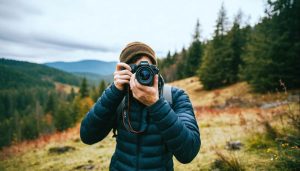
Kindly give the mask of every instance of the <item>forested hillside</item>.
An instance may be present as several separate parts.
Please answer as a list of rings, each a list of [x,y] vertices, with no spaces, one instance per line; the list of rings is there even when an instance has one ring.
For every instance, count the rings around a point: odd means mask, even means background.
[[[69,73],[43,65],[33,63],[17,61],[13,60],[5,59],[1,58],[0,61],[0,89],[4,89],[25,88],[31,88],[36,86],[41,87],[54,87],[54,81],[78,86],[80,83],[80,79],[77,77]]]
[[[214,33],[211,40],[201,41],[200,29],[201,21],[197,21],[191,44],[187,48],[183,48],[180,52],[170,53],[164,58],[159,61],[159,66],[162,74],[168,82],[192,76],[197,75],[201,81],[205,89],[214,89],[241,81],[247,81],[251,86],[254,91],[261,92],[274,91],[279,90],[283,83],[289,89],[300,88],[300,79],[298,79],[300,72],[300,25],[299,21],[300,15],[300,1],[282,0],[276,1],[268,1],[266,8],[266,14],[256,25],[252,26],[248,24],[242,11],[239,10],[231,22],[229,19],[225,8],[223,4],[220,9],[216,20]]]
[[[87,80],[66,72],[43,65],[6,59],[0,59],[0,144],[0,148],[2,147],[28,139],[34,139],[40,136],[40,135],[52,133],[56,131],[61,131],[73,126],[99,96],[103,89],[107,86],[105,82],[101,82],[98,87],[88,85]],[[63,85],[72,87],[70,92],[63,91],[56,83],[60,83],[59,86]],[[79,95],[74,88],[79,86],[81,87]]]

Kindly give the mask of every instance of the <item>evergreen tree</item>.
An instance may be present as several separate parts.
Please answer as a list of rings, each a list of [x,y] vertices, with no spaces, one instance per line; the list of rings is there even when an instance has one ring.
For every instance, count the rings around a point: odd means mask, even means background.
[[[250,26],[248,26],[243,29],[241,28],[241,24],[243,15],[242,11],[239,11],[237,15],[235,16],[234,20],[233,25],[227,36],[229,45],[230,51],[231,52],[230,57],[228,60],[228,73],[226,73],[227,77],[227,82],[228,84],[235,83],[238,79],[239,67],[242,63],[241,58],[241,56],[244,52],[244,45],[245,47],[248,31],[249,33]]]
[[[99,94],[98,99],[100,97],[106,88],[107,87],[106,84],[105,80],[101,80],[100,85],[99,83],[98,90]]]
[[[62,131],[72,126],[73,122],[72,123],[73,118],[71,116],[70,106],[65,102],[60,102],[60,104],[59,108],[54,117],[54,122],[55,126],[58,131]]]
[[[69,95],[68,96],[68,101],[71,102],[73,101],[76,95],[74,88],[72,87]]]
[[[240,76],[251,84],[255,91],[274,91],[277,89],[281,90],[279,83],[280,79],[289,88],[295,88],[300,86],[300,79],[298,78],[300,74],[300,61],[299,57],[300,51],[300,23],[298,22],[300,17],[300,1],[288,0],[277,0],[275,1],[268,1],[267,17],[263,18],[262,22],[256,25],[251,35],[251,40],[247,47],[247,52],[243,57],[245,64]]]
[[[232,50],[229,43],[228,44],[228,39],[225,35],[228,21],[227,20],[226,11],[223,3],[222,5],[217,20],[215,33],[212,41],[208,43],[202,63],[198,73],[199,76],[204,88],[207,89],[212,89],[220,87],[227,84],[231,83],[232,69],[231,70],[233,60],[232,55]]]
[[[79,96],[76,96],[73,101],[71,107],[71,117],[72,123],[76,123],[80,118],[81,114],[81,103],[80,99],[81,100]]]
[[[96,85],[92,85],[92,86],[90,93],[90,97],[93,99],[94,103],[97,99],[99,95],[97,90],[95,86]]]
[[[0,125],[0,149],[5,146],[7,146],[11,144],[12,140],[12,133],[13,131],[11,127],[12,123],[12,118],[9,119],[1,120]]]
[[[218,14],[218,17],[216,25],[215,36],[217,38],[223,38],[223,37],[227,31],[228,21],[227,13],[223,2],[222,4]]]
[[[24,140],[29,139],[33,139],[37,138],[39,134],[39,130],[36,128],[38,128],[37,121],[35,114],[30,114],[28,115],[23,117],[21,122],[22,124],[21,123],[22,129],[22,139]]]
[[[80,90],[79,90],[81,98],[88,97],[89,95],[88,87],[87,80],[86,78],[83,78],[81,85]]]
[[[187,53],[185,48],[183,46],[181,53],[180,52],[180,57],[178,61],[177,68],[177,79],[182,79],[186,77],[185,72],[185,68],[186,68],[185,64],[186,64],[185,62],[187,57]]]
[[[98,88],[93,88],[95,89],[91,91],[93,92],[91,98],[92,96],[92,98],[95,103],[102,94],[105,89],[106,89],[107,85],[105,81],[106,80],[101,80],[101,81],[98,86]]]
[[[22,138],[20,123],[20,115],[17,110],[13,113],[13,124],[12,126],[14,131],[13,132],[13,141],[15,142],[19,142]]]
[[[56,110],[56,104],[57,106],[56,101],[57,100],[54,92],[51,92],[48,98],[48,99],[45,110],[46,113],[50,112],[50,113],[54,114]]]
[[[172,61],[172,58],[171,53],[172,52],[168,51],[167,56],[164,60],[162,64],[162,67],[167,68],[175,61]]]
[[[187,77],[194,76],[198,69],[200,65],[202,54],[202,45],[200,39],[200,24],[198,19],[197,21],[194,35],[193,36],[193,41],[191,45],[188,50],[187,59],[185,65],[185,74],[183,74]]]

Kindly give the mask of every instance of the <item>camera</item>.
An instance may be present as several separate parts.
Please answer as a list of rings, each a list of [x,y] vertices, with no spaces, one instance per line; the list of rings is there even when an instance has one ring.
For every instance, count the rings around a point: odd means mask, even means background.
[[[154,65],[151,65],[147,62],[149,61],[141,61],[140,64],[136,65],[137,64],[130,64],[131,70],[132,73],[136,73],[136,78],[139,83],[146,86],[153,86],[154,80],[154,76],[159,73],[159,69]]]

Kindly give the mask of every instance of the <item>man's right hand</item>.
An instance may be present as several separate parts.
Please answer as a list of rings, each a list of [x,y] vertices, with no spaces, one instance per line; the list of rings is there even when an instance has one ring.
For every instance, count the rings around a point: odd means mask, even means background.
[[[118,89],[122,91],[124,90],[124,86],[125,84],[129,84],[130,83],[130,79],[132,74],[131,72],[131,68],[128,64],[120,62],[116,66],[116,71],[114,73],[114,84]]]

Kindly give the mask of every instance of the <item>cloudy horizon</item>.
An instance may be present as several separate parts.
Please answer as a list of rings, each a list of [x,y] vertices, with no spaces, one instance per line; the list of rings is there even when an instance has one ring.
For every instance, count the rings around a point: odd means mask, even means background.
[[[209,40],[212,36],[217,15],[223,1],[224,2],[228,18],[231,23],[234,16],[240,9],[244,14],[244,21],[252,25],[258,22],[260,18],[264,16],[264,0],[214,0],[210,1],[198,0],[185,1],[181,0],[151,1],[139,1],[135,0],[123,1],[111,0],[113,1],[102,1],[92,0],[88,1],[78,0],[49,1],[27,0],[14,0],[10,1],[0,0],[0,58],[14,59],[24,61],[40,63],[59,61],[76,61],[90,59],[96,59],[106,61],[117,61],[120,52],[125,45],[132,41],[141,41],[150,45],[155,51],[158,57],[165,57],[168,51],[174,52],[179,51],[184,47],[188,47],[191,42],[197,19],[199,19],[201,26],[201,40]]]

